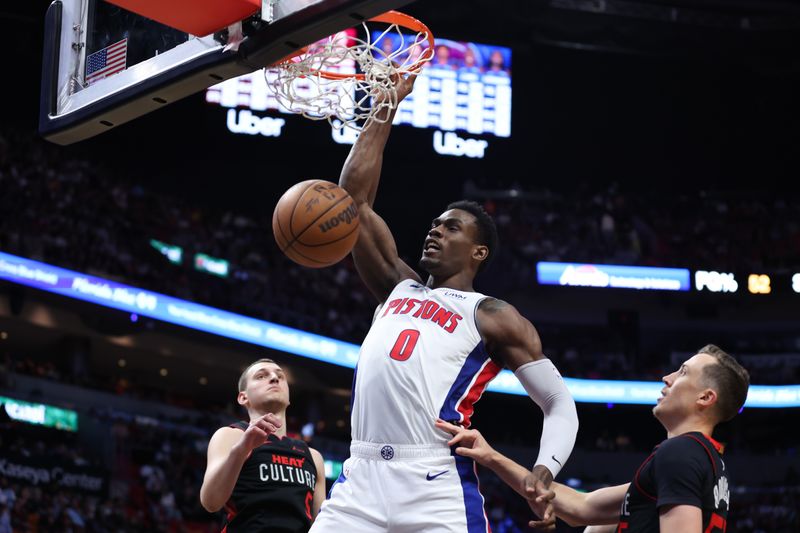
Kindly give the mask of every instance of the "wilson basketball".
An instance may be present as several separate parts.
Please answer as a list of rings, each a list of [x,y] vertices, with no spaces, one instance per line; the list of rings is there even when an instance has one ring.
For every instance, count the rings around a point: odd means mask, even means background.
[[[272,223],[274,236],[279,247],[284,254],[297,263],[307,267],[318,268],[329,266],[338,262],[350,252],[358,237],[359,220],[357,206],[347,192],[334,183],[321,180],[307,180],[294,185],[283,194],[275,207]]]

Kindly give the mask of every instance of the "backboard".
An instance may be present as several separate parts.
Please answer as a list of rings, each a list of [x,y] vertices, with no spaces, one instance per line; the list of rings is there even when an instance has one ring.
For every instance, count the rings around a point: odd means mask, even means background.
[[[296,52],[301,47],[406,3],[411,0],[263,0],[260,11],[211,35],[196,36],[133,13],[103,0],[54,0],[46,13],[39,128],[45,138],[59,144],[70,144],[96,135],[225,80],[258,70]]]

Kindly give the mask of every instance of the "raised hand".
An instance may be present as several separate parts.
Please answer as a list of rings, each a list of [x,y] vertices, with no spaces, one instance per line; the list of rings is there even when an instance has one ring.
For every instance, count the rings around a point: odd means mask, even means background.
[[[398,104],[407,96],[412,92],[415,81],[416,81],[417,75],[416,73],[410,73],[405,77],[399,76],[394,80],[395,84],[395,89],[397,93],[397,98]]]
[[[247,451],[248,453],[254,449],[266,443],[269,435],[274,434],[282,425],[280,420],[274,413],[267,413],[250,422],[249,426],[245,431],[239,443],[242,449]]]

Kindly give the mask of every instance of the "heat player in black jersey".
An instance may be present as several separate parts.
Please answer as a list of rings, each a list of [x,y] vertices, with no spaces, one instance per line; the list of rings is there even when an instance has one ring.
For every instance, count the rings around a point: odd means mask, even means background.
[[[727,468],[721,457],[721,446],[711,436],[716,425],[733,418],[744,404],[749,386],[749,374],[735,359],[714,345],[707,345],[681,365],[679,369],[663,378],[664,386],[653,412],[667,431],[667,439],[657,446],[635,473],[631,482],[623,485],[603,488],[589,493],[581,493],[558,483],[552,483],[550,491],[529,491],[522,493],[537,509],[543,502],[552,501],[556,515],[572,525],[613,525],[616,533],[659,533],[674,532],[721,533],[726,531],[730,501]],[[476,430],[467,430],[439,421],[438,426],[454,435],[450,445],[458,445],[456,453],[470,457],[493,470],[512,487],[519,488],[528,470],[493,450]],[[542,528],[554,527],[554,517],[532,522],[532,526]],[[605,526],[596,531],[609,531]]]
[[[240,422],[218,429],[209,442],[207,466],[200,494],[201,503],[208,512],[226,511],[225,533],[296,533],[307,532],[325,497],[325,476],[322,456],[304,442],[286,436],[285,421],[289,398],[288,384],[283,370],[270,359],[261,359],[247,367],[239,378],[237,402],[248,410],[249,422]]]

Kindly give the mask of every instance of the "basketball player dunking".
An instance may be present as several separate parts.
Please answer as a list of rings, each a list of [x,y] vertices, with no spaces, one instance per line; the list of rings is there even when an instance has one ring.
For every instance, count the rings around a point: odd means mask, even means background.
[[[286,437],[286,410],[289,403],[289,389],[284,371],[271,359],[260,359],[247,367],[239,378],[237,400],[248,412],[250,422],[240,422],[218,429],[208,444],[208,462],[200,494],[202,506],[210,512],[216,512],[224,507],[226,514],[225,533],[300,533],[307,532],[325,497],[325,482],[323,457],[303,441]]]
[[[477,203],[458,201],[434,219],[425,240],[420,265],[429,275],[426,282],[399,257],[392,234],[372,207],[377,192],[383,155],[393,116],[383,124],[373,123],[361,133],[344,166],[339,183],[359,205],[360,235],[352,254],[359,274],[380,303],[369,332],[362,345],[353,384],[351,454],[311,530],[315,531],[486,532],[488,527],[473,460],[454,454],[448,446],[449,434],[434,425],[438,417],[468,428],[474,404],[503,366],[510,368],[545,415],[537,463],[522,482],[528,487],[548,487],[571,453],[579,423],[574,402],[554,365],[543,356],[537,331],[511,304],[474,292],[473,279],[497,248],[495,223]],[[397,82],[398,101],[411,93],[414,76]]]

